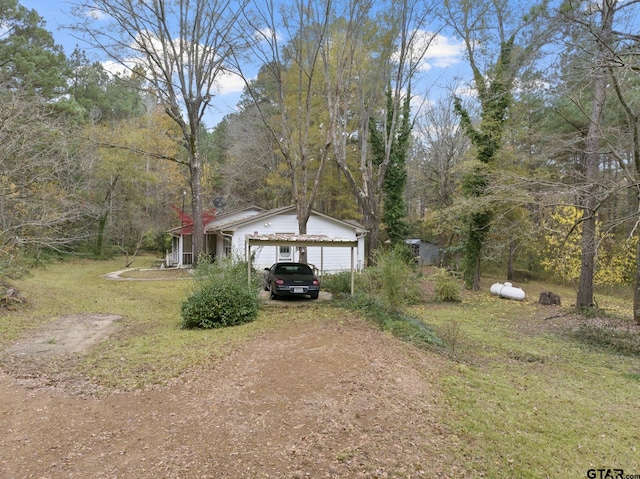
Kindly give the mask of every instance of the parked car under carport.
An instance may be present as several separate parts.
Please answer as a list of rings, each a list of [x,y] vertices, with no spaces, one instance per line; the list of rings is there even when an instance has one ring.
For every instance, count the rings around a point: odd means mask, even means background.
[[[286,262],[284,263],[276,263],[269,268],[265,268],[264,289],[270,292],[270,299],[277,299],[287,296],[303,296],[308,295],[312,299],[317,299],[320,291],[320,283],[316,275],[310,266],[303,263]]]

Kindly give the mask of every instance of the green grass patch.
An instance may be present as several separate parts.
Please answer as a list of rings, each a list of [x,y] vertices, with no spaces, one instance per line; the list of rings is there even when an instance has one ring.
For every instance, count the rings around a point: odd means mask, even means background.
[[[368,320],[374,323],[383,330],[388,331],[398,338],[420,347],[439,347],[443,345],[442,341],[428,324],[413,316],[372,299],[370,297],[362,295],[357,295],[353,296],[342,296],[337,303],[340,307],[346,307],[355,310]]]
[[[212,331],[192,331],[181,329],[180,306],[193,288],[193,281],[181,279],[160,281],[115,281],[104,278],[109,273],[123,269],[123,258],[104,261],[80,260],[55,263],[13,282],[29,303],[16,310],[4,312],[0,318],[0,343],[7,344],[17,340],[63,316],[88,313],[121,315],[123,319],[118,322],[115,332],[106,340],[90,348],[86,354],[69,356],[62,365],[58,359],[42,366],[40,373],[53,375],[62,368],[68,373],[108,389],[129,390],[152,384],[161,384],[195,367],[206,367],[232,349],[255,336],[258,332],[281,323],[275,311],[260,311],[259,320],[250,324]]]
[[[569,335],[587,344],[608,350],[614,353],[631,356],[640,357],[640,336],[637,332],[624,331],[616,328],[605,326],[597,326],[585,324],[579,326],[576,330],[569,333]]]
[[[639,431],[635,412],[640,406],[640,385],[636,376],[640,370],[640,359],[590,347],[565,335],[562,329],[552,329],[536,304],[506,300],[481,293],[467,296],[461,304],[415,306],[412,313],[427,322],[447,341],[447,329],[455,338],[457,355],[448,372],[443,375],[440,383],[450,409],[449,425],[460,440],[459,458],[476,477],[506,478],[585,477],[589,468],[620,468],[631,474],[640,471]]]

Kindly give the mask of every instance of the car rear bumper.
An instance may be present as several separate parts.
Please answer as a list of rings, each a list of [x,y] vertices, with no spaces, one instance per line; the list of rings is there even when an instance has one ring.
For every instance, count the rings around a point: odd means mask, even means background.
[[[320,292],[320,288],[316,286],[279,286],[275,288],[274,293],[280,296],[286,296],[307,295],[316,294]]]

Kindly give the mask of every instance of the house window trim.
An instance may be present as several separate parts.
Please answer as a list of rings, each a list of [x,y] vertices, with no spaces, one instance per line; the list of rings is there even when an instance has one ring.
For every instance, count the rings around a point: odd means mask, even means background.
[[[225,257],[227,257],[231,256],[233,248],[233,244],[232,239],[230,236],[223,236],[223,253]]]

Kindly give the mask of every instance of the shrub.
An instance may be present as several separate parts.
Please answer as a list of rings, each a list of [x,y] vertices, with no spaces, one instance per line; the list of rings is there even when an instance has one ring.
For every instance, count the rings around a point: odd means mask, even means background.
[[[383,330],[391,332],[396,337],[420,347],[442,346],[442,340],[438,338],[433,329],[419,319],[396,310],[389,307],[372,298],[365,294],[357,294],[354,296],[346,296],[342,298],[342,305],[358,311],[368,320],[374,323]]]
[[[365,270],[365,276],[368,281],[367,290],[372,297],[379,297],[389,306],[393,309],[399,309],[403,304],[419,302],[421,295],[421,286],[416,273],[410,261],[407,261],[406,248],[402,245],[386,251],[379,252],[375,257],[376,266]]]
[[[442,269],[435,275],[435,296],[437,301],[448,302],[457,302],[461,300],[460,293],[460,288],[454,275],[446,270]]]
[[[181,308],[182,318],[182,328],[213,328],[237,325],[253,321],[257,317],[260,285],[257,275],[252,275],[253,281],[249,285],[247,279],[247,264],[232,258],[225,258],[213,263],[201,262],[195,270],[196,289],[183,303]]]
[[[206,329],[237,325],[253,321],[257,317],[258,307],[257,294],[246,285],[242,286],[234,283],[217,283],[211,282],[193,293],[188,299],[183,302],[181,310],[183,322],[181,327],[186,329],[197,328],[202,328]]]
[[[343,272],[328,274],[324,275],[322,279],[322,288],[330,292],[335,295],[342,293],[351,293],[351,271],[345,271]],[[355,278],[356,282],[359,282],[359,273]]]
[[[357,276],[358,282],[355,295],[338,295],[342,305],[358,311],[366,318],[376,324],[382,329],[390,332],[395,336],[421,347],[442,346],[442,342],[428,325],[419,319],[401,312],[401,306],[410,303],[416,303],[422,298],[421,282],[415,269],[412,264],[412,257],[407,254],[407,249],[403,244],[387,250],[379,252],[375,257],[375,266],[367,268],[363,273]],[[340,274],[332,276],[327,286],[327,281],[323,282],[323,287],[334,288],[339,292],[350,291],[346,286],[351,277]]]
[[[144,233],[142,245],[143,249],[160,254],[164,254],[165,251],[171,249],[171,236],[162,229],[152,229]]]

